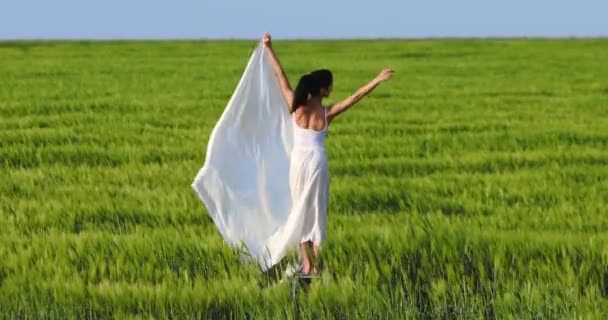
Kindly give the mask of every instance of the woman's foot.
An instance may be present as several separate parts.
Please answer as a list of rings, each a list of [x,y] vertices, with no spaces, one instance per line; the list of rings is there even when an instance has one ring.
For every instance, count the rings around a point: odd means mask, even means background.
[[[305,275],[309,275],[311,271],[311,266],[309,262],[305,261],[302,266],[301,271],[302,274]]]
[[[311,274],[313,274],[317,275],[321,273],[323,269],[322,267],[322,263],[318,260],[316,260],[314,266],[313,264]]]
[[[317,264],[314,264],[309,261],[304,261],[301,265],[299,275],[303,278],[307,278],[316,277],[320,276],[321,271],[324,269]]]

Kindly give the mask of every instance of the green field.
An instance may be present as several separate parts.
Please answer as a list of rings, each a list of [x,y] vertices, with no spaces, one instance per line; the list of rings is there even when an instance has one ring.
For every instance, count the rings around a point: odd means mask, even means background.
[[[323,250],[325,274],[293,295],[291,283],[280,283],[276,275],[261,275],[255,264],[242,264],[225,244],[190,184],[203,163],[209,135],[227,103],[254,48],[256,41],[0,42],[0,318],[157,319],[213,318],[262,319],[266,318],[529,319],[604,319],[608,313],[608,39],[570,40],[485,40],[335,41],[273,41],[293,86],[301,74],[324,66],[334,71],[334,92],[328,103],[347,96],[387,66],[396,70],[396,76],[331,124],[327,141],[332,185],[326,243]]]

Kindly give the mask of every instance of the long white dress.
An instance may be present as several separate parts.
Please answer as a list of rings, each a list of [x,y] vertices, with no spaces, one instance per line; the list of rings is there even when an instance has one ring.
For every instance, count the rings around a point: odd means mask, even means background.
[[[291,154],[291,160],[289,178],[292,206],[290,214],[285,224],[280,227],[268,240],[266,245],[280,260],[292,247],[297,246],[298,256],[302,255],[298,244],[311,240],[316,245],[321,247],[326,238],[326,219],[329,196],[330,179],[327,153],[325,147],[325,141],[328,126],[327,117],[325,108],[325,127],[322,131],[300,128],[293,118],[293,148]]]
[[[330,178],[327,153],[325,147],[325,140],[328,128],[327,113],[325,108],[325,128],[320,132],[310,129],[301,128],[294,122],[294,147],[291,154],[290,179],[290,189],[292,193],[292,199],[298,199],[293,203],[292,216],[303,215],[301,242],[311,241],[319,247],[326,238],[326,218],[329,195]]]
[[[300,256],[299,243],[309,240],[320,246],[325,238],[325,226],[329,189],[329,176],[324,141],[328,126],[320,132],[298,127],[288,110],[288,106],[281,92],[278,80],[267,58],[266,49],[259,43],[250,58],[246,68],[229,102],[209,138],[204,164],[194,179],[192,187],[203,203],[221,235],[229,246],[244,248],[245,260],[254,259],[264,272],[280,261],[292,249],[297,248]]]

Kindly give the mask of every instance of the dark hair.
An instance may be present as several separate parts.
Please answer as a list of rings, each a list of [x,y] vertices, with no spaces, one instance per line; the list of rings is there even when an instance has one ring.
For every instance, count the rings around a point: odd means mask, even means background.
[[[294,95],[291,107],[291,112],[294,112],[300,105],[305,105],[308,99],[308,95],[315,96],[319,95],[321,88],[328,88],[332,83],[333,79],[332,74],[329,70],[325,69],[321,69],[312,72],[308,74],[301,77],[294,91]]]
[[[333,76],[330,70],[326,69],[321,69],[311,72],[311,75],[317,79],[321,88],[326,88],[324,89],[330,88],[328,87],[332,85],[333,80]]]
[[[303,105],[307,102],[309,94],[312,96],[317,96],[320,92],[320,87],[318,80],[310,74],[308,74],[301,77],[295,89],[293,98],[291,111],[294,112],[299,106]]]

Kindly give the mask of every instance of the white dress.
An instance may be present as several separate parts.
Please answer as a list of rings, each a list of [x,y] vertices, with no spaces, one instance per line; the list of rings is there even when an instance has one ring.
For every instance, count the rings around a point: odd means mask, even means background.
[[[291,154],[290,175],[290,189],[292,196],[292,216],[302,216],[301,242],[311,241],[319,247],[326,238],[326,218],[329,195],[329,186],[330,178],[328,164],[328,159],[325,147],[325,140],[328,128],[327,117],[325,108],[325,128],[321,131],[301,128],[294,122],[294,147]]]
[[[322,131],[300,128],[293,117],[293,148],[291,152],[289,178],[292,208],[285,224],[280,227],[268,240],[266,245],[278,260],[274,260],[273,264],[279,261],[290,249],[297,248],[298,256],[302,256],[299,244],[310,240],[317,246],[321,247],[326,238],[326,220],[329,195],[329,189],[330,179],[327,153],[325,147],[325,140],[328,127],[326,109],[325,110],[325,127]]]
[[[277,263],[292,249],[297,248],[300,255],[299,244],[309,240],[320,246],[325,238],[325,225],[329,188],[329,174],[324,142],[328,124],[321,132],[298,127],[289,111],[272,66],[267,59],[267,51],[260,43],[254,51],[240,80],[229,102],[209,138],[204,165],[193,180],[192,187],[200,198],[225,242],[230,246],[246,249],[242,251],[244,260],[254,259],[264,272]]]

